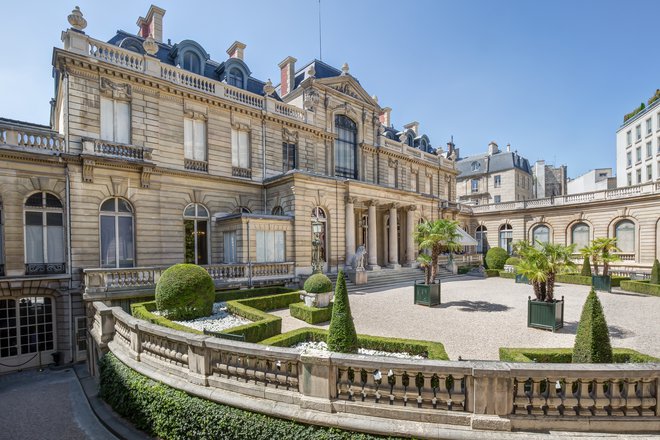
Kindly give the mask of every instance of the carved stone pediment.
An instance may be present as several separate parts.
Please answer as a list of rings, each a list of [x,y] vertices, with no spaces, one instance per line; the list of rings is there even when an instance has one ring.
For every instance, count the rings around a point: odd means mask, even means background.
[[[129,84],[122,84],[116,83],[106,78],[101,77],[100,84],[100,92],[107,97],[114,99],[123,100],[130,100],[132,96],[131,87]]]
[[[362,87],[358,82],[349,75],[346,76],[334,77],[317,80],[318,83],[323,84],[336,91],[344,95],[346,95],[375,107],[379,105]]]
[[[282,131],[282,135],[283,141],[287,142],[288,143],[297,143],[298,141],[298,132],[296,131],[290,130],[285,127],[284,127]]]

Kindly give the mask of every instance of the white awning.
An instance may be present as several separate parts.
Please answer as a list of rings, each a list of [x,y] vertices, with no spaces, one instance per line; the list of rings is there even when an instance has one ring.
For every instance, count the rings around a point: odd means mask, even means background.
[[[457,231],[460,235],[459,242],[462,246],[477,246],[477,241],[461,228],[457,226]]]

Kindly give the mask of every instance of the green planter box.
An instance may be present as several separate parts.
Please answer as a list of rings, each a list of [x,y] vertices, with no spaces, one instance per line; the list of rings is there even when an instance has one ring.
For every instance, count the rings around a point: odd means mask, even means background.
[[[515,283],[518,283],[529,284],[529,280],[525,276],[520,274],[516,274],[515,277]]]
[[[441,302],[441,285],[439,281],[437,283],[428,285],[423,283],[419,283],[415,282],[414,289],[414,303],[422,305],[431,306],[439,305]]]
[[[528,303],[528,327],[545,329],[554,331],[562,328],[564,323],[564,299],[563,295],[561,300],[556,300],[553,302],[549,302],[533,300],[529,296]]]
[[[600,291],[611,292],[612,281],[610,276],[592,275],[592,286],[596,291]]]

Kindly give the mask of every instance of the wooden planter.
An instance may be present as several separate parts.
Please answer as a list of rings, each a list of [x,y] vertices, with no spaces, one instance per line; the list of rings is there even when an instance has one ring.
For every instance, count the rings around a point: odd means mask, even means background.
[[[553,302],[549,302],[533,300],[529,296],[528,303],[528,327],[545,329],[555,331],[562,328],[564,323],[564,299],[563,295],[561,300],[554,300]]]
[[[429,284],[419,283],[415,282],[414,289],[414,303],[422,305],[431,306],[439,305],[441,302],[441,285],[438,280],[436,283],[428,285]]]
[[[611,292],[611,276],[607,275],[608,276],[596,275],[592,275],[592,286],[596,291],[600,291]]]

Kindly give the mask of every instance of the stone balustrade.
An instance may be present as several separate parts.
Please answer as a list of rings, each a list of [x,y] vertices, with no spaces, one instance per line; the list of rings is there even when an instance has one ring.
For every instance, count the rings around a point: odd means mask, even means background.
[[[483,264],[483,254],[467,254],[463,255],[457,254],[452,256],[452,261],[458,265],[479,265]],[[445,265],[449,264],[449,255],[440,255],[438,259],[438,265]]]
[[[153,293],[155,286],[166,267],[136,267],[132,268],[99,268],[83,270],[84,275],[85,299],[99,299],[109,297],[117,298],[119,293],[130,293],[130,296],[144,296]],[[216,264],[203,266],[212,277],[217,287],[228,285],[242,285],[267,284],[271,282],[283,282],[295,280],[294,262],[284,262],[282,263],[256,263]]]
[[[332,424],[340,428],[365,430],[376,434],[392,435],[391,421],[396,420],[397,434],[437,438],[439,424],[456,425],[457,429],[524,430],[561,430],[607,432],[658,432],[660,425],[657,403],[660,374],[660,364],[523,364],[499,362],[414,360],[321,352],[300,353],[293,349],[259,345],[182,332],[155,325],[132,317],[117,307],[110,308],[100,302],[92,302],[94,315],[90,331],[90,346],[95,354],[111,351],[122,361],[139,372],[190,394],[278,417],[295,414],[295,420],[308,423]]]
[[[132,70],[140,72],[144,71],[145,64],[144,60],[145,56],[136,52],[125,49],[90,38],[88,38],[88,55],[94,59],[116,65]]]
[[[112,142],[97,139],[83,138],[83,151],[85,154],[89,154],[132,161],[151,161],[152,157],[152,148]]]
[[[208,162],[206,161],[202,161],[185,158],[184,161],[184,167],[189,170],[204,172],[208,172]]]
[[[3,145],[14,147],[18,147],[35,152],[57,154],[64,152],[66,149],[66,144],[64,136],[45,128],[43,130],[27,128],[23,129],[17,126],[0,124],[0,146]]]

